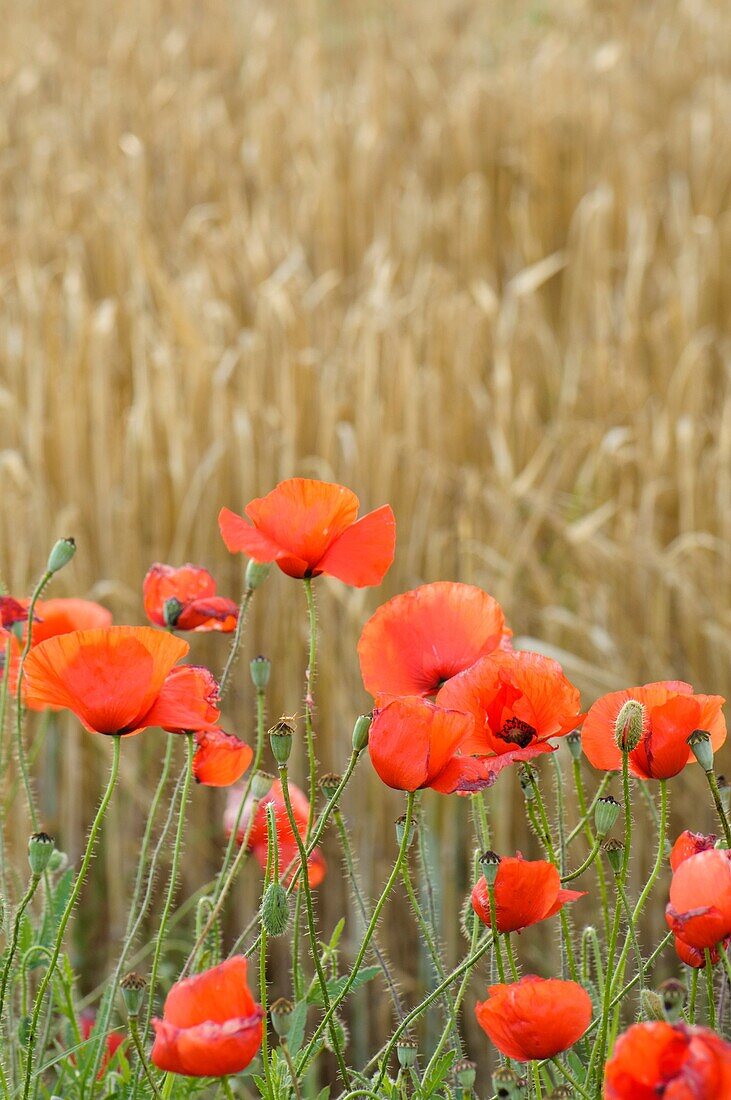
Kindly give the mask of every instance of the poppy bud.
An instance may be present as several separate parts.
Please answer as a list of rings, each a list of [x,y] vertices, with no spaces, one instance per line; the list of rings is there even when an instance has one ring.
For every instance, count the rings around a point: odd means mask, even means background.
[[[325,773],[320,780],[320,786],[326,798],[330,800],[335,796],[342,779],[340,775],[333,773]]]
[[[599,799],[596,804],[594,816],[595,824],[599,837],[605,837],[610,831],[616,822],[620,808],[619,803],[611,796],[606,796]]]
[[[174,628],[184,607],[180,600],[173,596],[164,601],[162,610],[164,623],[167,627]]]
[[[361,715],[357,718],[353,729],[352,740],[352,745],[354,752],[359,753],[367,746],[372,718],[372,713],[365,715]]]
[[[616,875],[621,869],[625,845],[620,841],[613,838],[604,841],[601,846],[606,855],[612,869]]]
[[[403,1069],[407,1069],[414,1065],[418,1051],[418,1045],[414,1040],[407,1038],[402,1038],[397,1045],[397,1055],[400,1067]]]
[[[488,850],[480,856],[480,863],[482,867],[485,880],[488,886],[494,885],[498,873],[500,861],[500,856],[493,851]]]
[[[724,813],[728,814],[731,807],[731,786],[728,782],[725,776],[721,775],[716,779],[722,806]]]
[[[64,568],[72,559],[76,551],[76,544],[74,538],[68,537],[58,540],[52,549],[48,559],[46,570],[48,574],[54,574]]]
[[[273,755],[277,763],[280,767],[284,767],[288,762],[291,752],[293,741],[293,731],[291,727],[283,721],[280,721],[269,731],[270,743]]]
[[[396,832],[396,837],[399,848],[403,842],[406,823],[406,815],[404,814],[395,822]],[[407,843],[407,849],[411,846],[416,832],[416,821],[412,818],[409,835]]]
[[[645,709],[642,703],[634,699],[628,699],[620,709],[615,722],[615,742],[622,753],[630,753],[635,749],[642,739],[645,721]]]
[[[537,781],[537,773],[529,764],[525,763],[522,767],[520,773],[520,784],[525,800],[529,802],[535,800],[536,792],[534,788]]]
[[[247,592],[252,592],[265,581],[271,569],[271,563],[260,563],[250,559],[247,565],[245,576],[245,586]]]
[[[661,1021],[665,1019],[663,1008],[663,1000],[659,993],[648,989],[643,989],[640,994],[640,1003],[642,1012],[646,1020]]]
[[[282,1041],[286,1041],[290,1031],[291,1025],[291,1018],[294,1008],[293,1002],[285,998],[279,998],[270,1006],[270,1017],[275,1031]]]
[[[323,1038],[323,1042],[326,1049],[333,1053],[334,1049],[331,1032],[331,1028],[334,1030],[338,1045],[342,1049],[348,1046],[349,1038],[349,1032],[343,1021],[337,1016],[332,1016],[330,1025],[326,1030]]]
[[[688,739],[688,743],[697,761],[706,773],[712,772],[713,768],[713,764],[714,754],[709,733],[703,730],[697,729],[692,733]]]
[[[56,873],[65,870],[68,865],[68,858],[67,854],[57,849],[52,851],[47,868],[50,873]]]
[[[471,1089],[474,1085],[476,1078],[476,1064],[466,1058],[462,1058],[457,1061],[454,1066],[454,1070],[456,1081],[462,1088]]]
[[[258,691],[263,691],[267,686],[269,682],[271,669],[271,661],[262,655],[258,655],[250,661],[250,673],[253,684]]]
[[[54,839],[44,832],[34,833],[29,839],[28,846],[28,855],[31,871],[34,876],[40,876],[46,871],[55,848]]]
[[[566,740],[571,755],[574,760],[579,760],[582,752],[581,735],[577,732],[573,732],[567,735]]]
[[[525,1100],[527,1093],[525,1086],[525,1079],[518,1076],[509,1066],[505,1065],[497,1069],[492,1076],[492,1086],[497,1100]]]
[[[290,915],[289,900],[286,891],[279,882],[274,882],[267,887],[263,895],[261,906],[261,922],[268,935],[275,937],[283,935],[286,931],[289,924]]]
[[[133,1018],[138,1016],[143,999],[143,995],[147,985],[146,979],[136,972],[129,972],[122,980],[120,984],[127,1014]]]
[[[687,995],[687,989],[683,982],[672,978],[663,982],[658,989],[662,1004],[662,1011],[666,1020],[671,1023],[675,1023],[681,1018]]]
[[[480,920],[474,910],[472,902],[472,894],[470,891],[467,895],[462,906],[460,921],[460,926],[463,933],[467,940],[471,940],[475,926],[475,922]]]
[[[274,782],[274,777],[268,773],[261,771],[257,771],[252,778],[251,792],[254,800],[259,801],[265,797],[269,792]]]

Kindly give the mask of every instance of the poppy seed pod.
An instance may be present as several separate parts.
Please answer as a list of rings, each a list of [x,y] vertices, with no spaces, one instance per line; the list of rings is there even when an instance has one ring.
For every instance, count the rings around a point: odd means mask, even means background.
[[[684,983],[673,977],[661,983],[658,990],[661,1000],[664,1018],[673,1023],[680,1020],[687,997],[687,989]]]
[[[265,797],[270,791],[275,781],[274,776],[268,773],[261,771],[257,771],[252,778],[252,782],[251,793],[254,800],[259,801]]]
[[[400,848],[403,841],[406,824],[407,815],[404,814],[396,820],[395,825],[397,842]],[[411,846],[417,829],[416,821],[412,818],[410,827],[409,836],[407,842],[407,848]]]
[[[513,1069],[506,1065],[497,1069],[492,1076],[492,1086],[497,1100],[523,1100],[527,1097],[526,1082]]]
[[[283,935],[286,931],[289,924],[290,916],[289,899],[285,889],[279,882],[274,882],[267,887],[262,898],[261,909],[261,924],[269,936],[276,937]]]
[[[40,876],[45,872],[55,848],[54,839],[44,832],[39,832],[30,836],[28,844],[28,855],[31,871],[34,876]]]
[[[360,752],[364,750],[368,744],[369,732],[373,715],[369,713],[358,717],[354,725],[352,737],[352,746],[354,752]]]
[[[600,838],[604,837],[610,832],[616,821],[619,813],[620,807],[618,802],[611,796],[606,796],[599,799],[596,803],[594,817],[596,829]]]
[[[48,559],[46,570],[48,574],[54,574],[64,568],[72,559],[76,551],[76,543],[73,537],[66,537],[58,540],[52,549]]]
[[[328,801],[334,797],[342,780],[341,776],[335,773],[325,773],[320,780],[320,787]]]
[[[290,1031],[292,1014],[294,1010],[294,1006],[292,1002],[286,998],[279,998],[270,1006],[270,1017],[275,1031],[282,1041],[286,1041]]]
[[[184,606],[182,602],[176,597],[172,596],[164,600],[162,611],[165,626],[171,628],[175,628]]]
[[[286,766],[290,756],[292,748],[294,731],[286,722],[280,721],[269,731],[270,743],[272,753],[277,763],[281,767]]]
[[[603,842],[601,846],[607,857],[613,872],[617,874],[621,869],[624,849],[624,845],[621,841],[611,838]]]
[[[407,1069],[414,1065],[418,1051],[418,1045],[414,1040],[407,1038],[402,1038],[397,1045],[397,1054],[399,1065],[402,1069]]]
[[[464,1058],[457,1060],[454,1066],[454,1072],[457,1083],[463,1088],[472,1089],[476,1079],[476,1063]]]
[[[574,1100],[575,1093],[568,1085],[559,1085],[549,1094],[546,1100]]]
[[[645,707],[638,700],[628,699],[620,709],[615,722],[615,742],[622,753],[630,753],[638,746],[642,738],[645,719]]]
[[[483,875],[488,886],[494,885],[498,873],[500,862],[500,856],[493,851],[488,850],[483,853],[480,858],[480,864],[483,870]]]
[[[140,974],[133,972],[129,972],[121,981],[120,986],[128,1016],[133,1018],[138,1016],[147,984],[146,980]]]
[[[696,760],[707,774],[713,770],[713,765],[714,753],[709,732],[699,729],[695,729],[688,739],[688,743]]]
[[[259,691],[263,691],[267,686],[269,682],[271,670],[271,661],[263,655],[258,655],[250,661],[250,675],[255,688]]]
[[[271,569],[271,563],[262,563],[250,559],[247,565],[245,576],[245,586],[247,592],[252,592],[262,584],[267,578]]]
[[[581,757],[582,752],[581,737],[580,732],[572,732],[566,737],[566,742],[573,760],[578,761]]]

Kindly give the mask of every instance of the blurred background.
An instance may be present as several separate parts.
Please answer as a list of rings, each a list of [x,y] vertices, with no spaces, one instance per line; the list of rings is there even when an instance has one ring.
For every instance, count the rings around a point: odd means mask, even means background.
[[[365,618],[388,596],[443,577],[482,585],[501,601],[515,633],[559,657],[589,703],[605,690],[665,677],[686,678],[700,691],[731,691],[731,272],[731,8],[718,0],[520,0],[491,4],[460,0],[205,0],[5,1],[0,58],[0,572],[13,595],[27,594],[56,536],[74,534],[80,550],[51,593],[99,599],[123,622],[142,622],[141,582],[151,561],[202,563],[215,572],[221,593],[239,598],[244,562],[226,553],[215,520],[222,504],[237,510],[292,474],[340,481],[358,492],[364,510],[389,502],[398,520],[397,559],[380,591],[317,582],[323,636],[317,697],[319,752],[324,771],[345,767],[354,715],[367,707],[354,648]],[[152,733],[125,744],[123,784],[76,928],[76,949],[89,991],[107,971],[124,918],[125,881],[161,758],[163,735]],[[251,740],[254,714],[247,660],[261,652],[273,659],[269,714],[300,712],[307,628],[302,587],[276,572],[257,596],[225,716],[227,728]],[[56,719],[36,766],[44,819],[70,856],[77,856],[107,763],[109,744]],[[424,802],[436,831],[432,855],[447,958],[454,961],[464,949],[457,916],[470,881],[471,839],[464,802],[430,794]],[[365,760],[343,807],[354,833],[364,888],[376,896],[395,854],[392,826],[402,801],[383,789]],[[222,794],[198,788],[194,796],[181,896],[197,888],[220,865]],[[538,856],[537,842],[526,831],[517,777],[505,774],[489,795],[499,851]],[[354,1062],[361,1063],[390,1023],[385,1000],[373,985],[350,1015]],[[381,929],[408,998],[417,996],[425,969],[407,924],[391,917]],[[675,826],[707,830],[714,820],[696,774],[674,782]],[[329,848],[330,872],[319,892],[322,931],[330,931],[347,902],[335,851]],[[260,872],[251,866],[229,917],[232,937],[257,905]],[[541,972],[554,931],[537,928],[520,938],[524,961]],[[226,641],[193,639],[194,658],[221,669]],[[359,924],[353,916],[343,941],[346,954],[358,943]],[[652,857],[649,842],[632,866],[637,882]],[[482,1057],[486,1044],[471,1025],[470,1054]],[[274,987],[285,993],[289,976],[273,967]],[[488,977],[480,972],[468,1009]],[[658,904],[648,934],[663,923]]]

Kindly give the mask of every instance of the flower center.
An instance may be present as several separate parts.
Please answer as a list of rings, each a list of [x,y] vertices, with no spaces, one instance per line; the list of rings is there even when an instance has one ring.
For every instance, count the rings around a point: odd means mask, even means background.
[[[514,717],[508,719],[497,734],[498,737],[511,744],[515,744],[521,748],[525,747],[535,738],[537,733],[536,729],[523,720]]]

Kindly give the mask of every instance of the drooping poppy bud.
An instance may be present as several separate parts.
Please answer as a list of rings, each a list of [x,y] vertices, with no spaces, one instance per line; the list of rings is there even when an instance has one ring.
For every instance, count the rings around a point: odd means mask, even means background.
[[[46,570],[48,574],[55,574],[66,566],[72,559],[76,551],[76,543],[73,537],[66,537],[58,540],[52,549],[48,559]]]
[[[357,718],[353,729],[352,740],[352,745],[354,752],[360,752],[364,750],[368,743],[369,733],[373,715],[369,713],[366,715],[361,715]]]
[[[276,937],[283,935],[288,928],[290,917],[289,899],[285,889],[279,882],[269,883],[264,893],[261,905],[261,923],[269,936]]]
[[[290,1000],[282,997],[274,1001],[270,1008],[270,1017],[275,1031],[282,1041],[286,1041],[291,1029],[292,1014],[294,1010],[294,1005]]]

